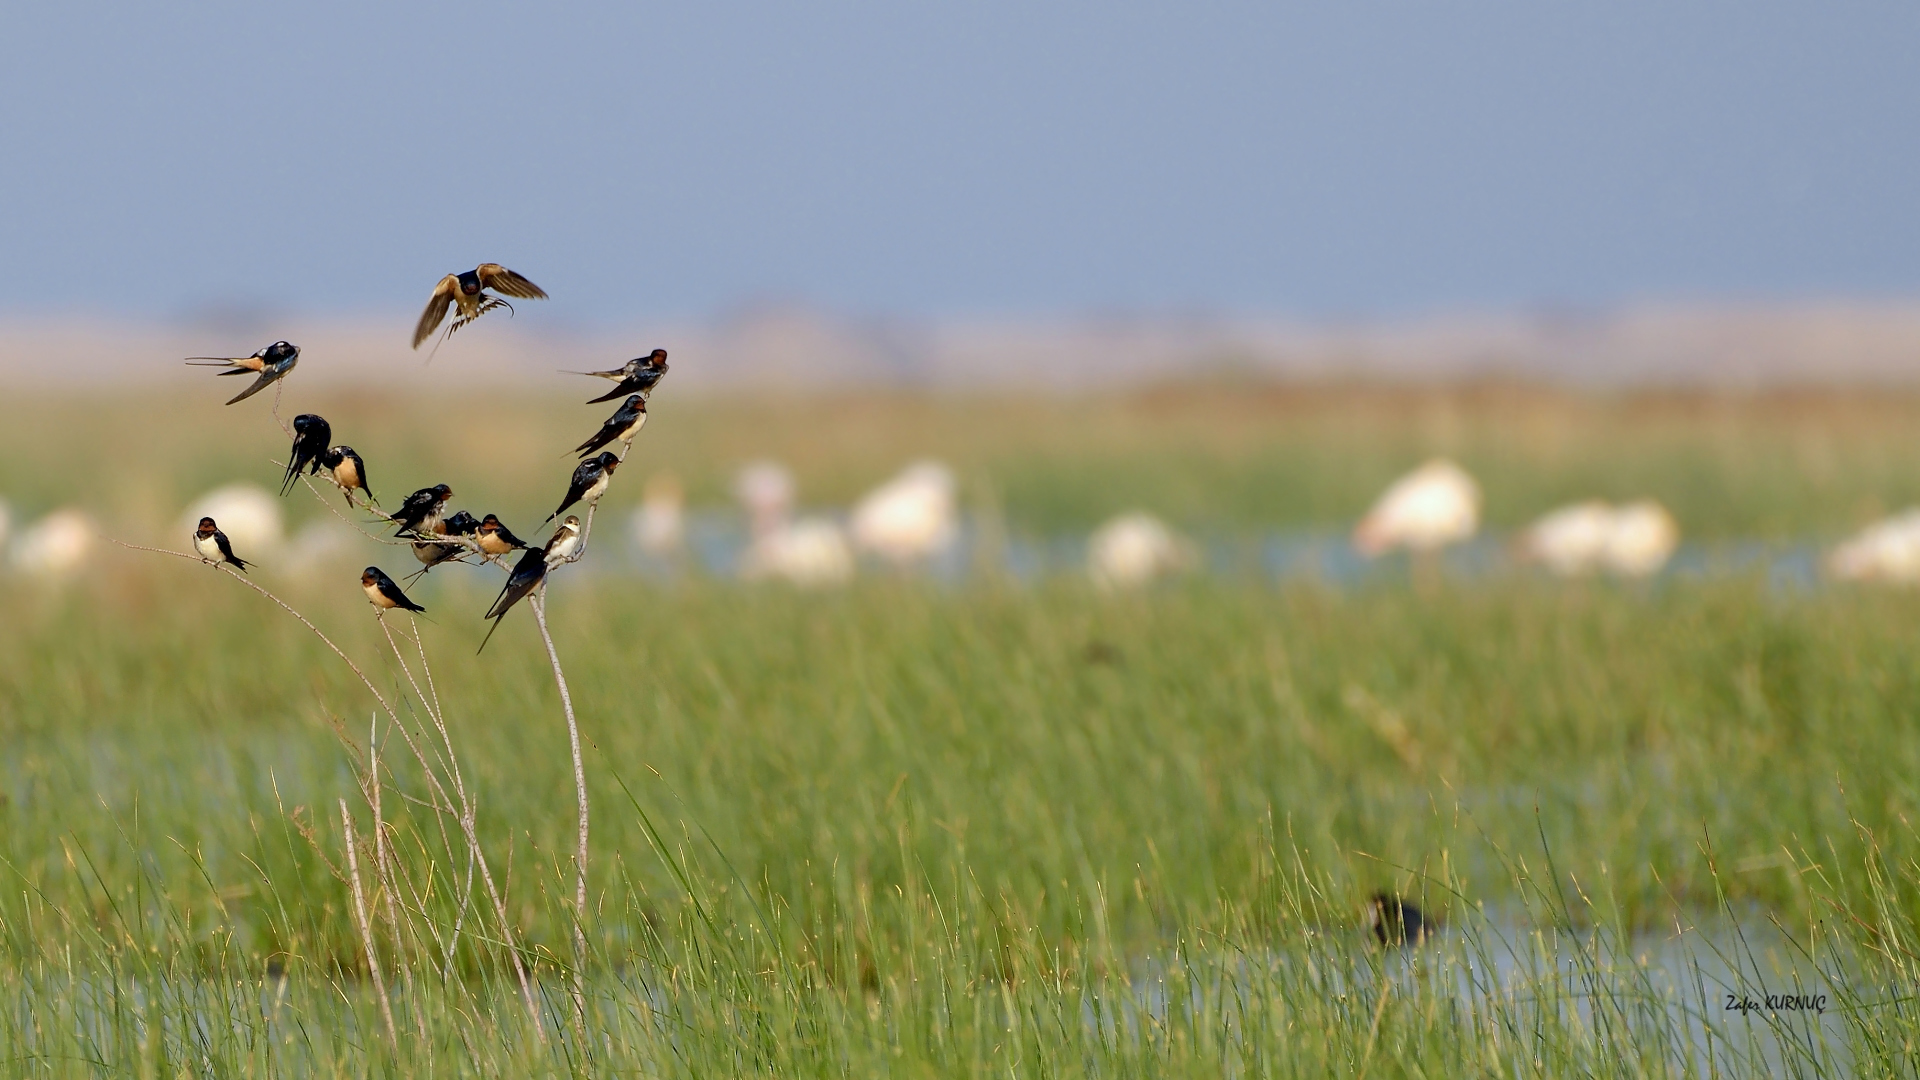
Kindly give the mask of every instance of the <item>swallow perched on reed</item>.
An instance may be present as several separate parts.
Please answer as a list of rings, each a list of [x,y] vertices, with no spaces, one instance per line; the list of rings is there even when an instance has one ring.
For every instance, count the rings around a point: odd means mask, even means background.
[[[292,422],[295,434],[283,483],[282,496],[286,495],[304,467],[310,472],[318,472],[320,460],[328,451],[331,434],[330,424],[318,414],[299,414]]]
[[[439,484],[432,487],[421,489],[409,495],[390,519],[398,527],[396,535],[432,533],[441,521],[441,515],[445,505],[453,493],[447,484]]]
[[[501,592],[484,617],[494,621],[476,654],[483,651],[506,614],[512,607],[529,594],[544,580],[548,567],[545,550],[528,548],[514,566]]]
[[[377,567],[370,566],[364,569],[361,581],[363,588],[371,603],[381,612],[396,608],[423,613],[426,609],[410,600],[393,580]]]
[[[575,448],[574,452],[584,457],[598,451],[617,440],[629,446],[646,422],[647,416],[645,395],[635,393],[628,397],[618,410],[607,419],[596,434]]]
[[[470,271],[447,275],[437,284],[416,328],[412,344],[415,349],[429,337],[445,318],[450,307],[457,306],[458,314],[447,330],[448,336],[493,309],[504,306],[511,312],[512,306],[498,296],[486,295],[485,290],[523,299],[546,299],[547,293],[523,276],[498,264],[484,263]]]
[[[593,372],[565,372],[604,378],[615,381],[617,385],[609,392],[586,402],[592,404],[612,400],[626,394],[635,393],[647,396],[668,370],[666,349],[655,349],[647,356],[632,359],[620,368]]]
[[[300,353],[300,348],[283,340],[278,341],[247,357],[236,358],[196,357],[187,358],[186,363],[192,366],[230,365],[230,369],[218,373],[219,377],[257,372],[260,378],[225,404],[231,405],[253,395],[289,373],[297,363]]]
[[[436,531],[443,535],[468,536],[476,532],[482,523],[466,510],[462,510],[444,519]]]
[[[233,552],[228,537],[217,528],[214,518],[202,516],[193,535],[193,548],[205,561],[213,563],[230,563],[244,572],[251,563],[237,557]]]
[[[569,515],[555,531],[542,549],[546,563],[551,567],[572,560],[579,550],[584,538],[579,517],[575,515]]]
[[[353,505],[353,491],[357,489],[363,493],[371,504],[378,505],[378,501],[368,486],[366,470],[362,459],[351,446],[342,445],[330,448],[318,458],[320,467],[325,470],[334,483],[342,489],[349,506]]]
[[[618,457],[610,452],[603,451],[598,456],[582,461],[573,472],[568,491],[562,503],[546,520],[550,521],[571,506],[584,500],[590,505],[595,504],[608,488],[613,473],[620,464]]]
[[[412,546],[414,556],[422,565],[421,569],[408,577],[409,583],[437,566],[450,561],[458,561],[468,548],[459,543],[416,540]]]
[[[529,546],[515,536],[494,514],[489,513],[482,520],[475,534],[476,543],[484,554],[491,556],[503,556],[515,550],[525,550]]]

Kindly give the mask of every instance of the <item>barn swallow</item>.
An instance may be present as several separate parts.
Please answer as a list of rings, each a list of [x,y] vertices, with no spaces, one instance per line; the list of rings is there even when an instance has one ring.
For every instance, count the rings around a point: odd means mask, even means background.
[[[378,505],[377,497],[372,494],[368,485],[365,466],[360,456],[350,446],[340,445],[329,449],[318,458],[320,467],[328,471],[331,478],[344,492],[349,506],[353,505],[352,490],[361,490],[371,504]]]
[[[448,485],[440,484],[429,488],[420,489],[408,496],[399,509],[389,518],[398,528],[396,535],[402,535],[410,532],[416,535],[434,531],[436,526],[440,524],[442,510],[453,492]]]
[[[228,537],[218,529],[212,517],[202,517],[193,535],[193,548],[204,560],[214,563],[230,563],[244,572],[250,563],[234,555]]]
[[[490,513],[483,518],[476,533],[476,541],[481,551],[490,556],[503,556],[515,550],[525,550],[528,546],[511,532],[495,515]]]
[[[621,407],[605,421],[597,433],[574,449],[583,457],[598,451],[618,439],[629,446],[644,425],[647,417],[645,396],[637,393],[628,397]]]
[[[437,284],[417,326],[413,339],[415,349],[431,335],[446,316],[449,307],[457,305],[458,315],[448,329],[448,336],[496,307],[506,307],[511,312],[511,305],[499,297],[484,294],[483,290],[490,289],[507,296],[530,299],[543,299],[548,297],[542,289],[521,275],[497,264],[485,263],[470,271],[447,275]]]
[[[600,377],[615,381],[618,385],[612,390],[587,402],[593,404],[611,400],[630,393],[648,394],[668,370],[667,351],[663,349],[655,349],[648,356],[632,359],[620,368],[595,372],[565,372]]]
[[[580,520],[577,515],[569,515],[555,531],[543,549],[544,558],[549,566],[569,561],[575,557],[584,538],[582,532]]]
[[[284,376],[294,368],[300,355],[300,348],[283,340],[278,341],[248,357],[236,358],[195,357],[185,360],[191,366],[231,365],[230,369],[217,373],[222,376],[253,372],[259,375],[258,380],[225,404],[231,405],[253,395]]]
[[[585,500],[590,505],[596,503],[608,488],[612,474],[620,464],[618,457],[610,452],[603,451],[598,456],[584,460],[574,470],[565,499],[546,521],[550,521],[575,503]]]
[[[442,563],[458,560],[467,549],[460,543],[417,541],[412,545],[414,556],[422,565],[422,569],[409,576],[408,581],[416,579]]]
[[[382,612],[398,607],[408,611],[423,612],[427,609],[410,600],[396,583],[377,567],[369,566],[363,572],[361,583],[371,603]]]
[[[283,483],[282,496],[286,495],[304,467],[311,473],[317,473],[321,459],[328,451],[331,434],[330,424],[318,414],[299,414],[292,422],[295,434]]]
[[[548,567],[544,550],[529,549],[516,563],[501,592],[484,617],[495,620],[476,654],[484,649],[506,614],[515,604],[528,595],[544,580]]]
[[[444,535],[463,536],[471,535],[477,531],[481,523],[469,511],[461,510],[443,521],[437,531]]]

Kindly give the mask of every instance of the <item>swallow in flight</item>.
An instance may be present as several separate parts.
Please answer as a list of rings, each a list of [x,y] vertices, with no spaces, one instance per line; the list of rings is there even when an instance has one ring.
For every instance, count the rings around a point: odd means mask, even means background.
[[[595,504],[608,488],[613,473],[620,464],[618,457],[610,452],[603,451],[596,457],[586,459],[577,466],[572,475],[568,491],[563,501],[547,521],[551,520],[570,507],[583,500],[590,505]]]
[[[362,492],[370,503],[378,506],[378,501],[368,487],[366,470],[362,458],[349,446],[342,445],[328,449],[318,459],[319,465],[342,490],[350,507],[354,504],[352,493],[356,489]]]
[[[193,548],[204,560],[214,563],[230,563],[244,572],[250,563],[234,555],[228,537],[218,529],[212,517],[202,517],[193,535]]]
[[[597,433],[577,447],[574,452],[584,457],[598,451],[617,440],[629,446],[646,422],[647,417],[645,396],[637,393],[628,397],[621,407],[605,421]]]
[[[437,284],[416,328],[412,344],[415,349],[434,333],[447,314],[450,306],[457,306],[458,314],[447,330],[448,336],[492,309],[505,306],[511,313],[512,306],[498,296],[488,295],[483,290],[490,290],[508,296],[527,299],[546,299],[548,294],[524,276],[497,264],[485,263],[470,271],[447,275]]]
[[[231,405],[255,394],[287,374],[295,367],[300,354],[300,348],[283,340],[274,343],[248,357],[234,358],[199,357],[187,358],[186,362],[192,366],[230,365],[229,370],[218,372],[220,376],[256,373],[260,376],[254,383],[226,403]]]
[[[506,555],[515,550],[527,549],[527,545],[513,534],[495,515],[490,513],[483,518],[476,532],[476,543],[484,554],[497,557]]]
[[[548,567],[545,550],[529,548],[516,563],[501,592],[484,617],[494,620],[477,653],[483,651],[506,614],[515,604],[528,595],[544,580]]]
[[[318,471],[321,458],[328,452],[331,433],[330,424],[318,414],[299,414],[292,422],[295,434],[283,483],[282,496],[286,495],[304,467],[312,474]]]
[[[423,613],[426,609],[410,600],[396,583],[377,567],[369,566],[363,572],[361,583],[371,603],[381,612],[396,608]]]
[[[630,393],[648,394],[668,370],[666,349],[655,349],[648,356],[631,359],[620,368],[594,372],[565,372],[599,377],[615,381],[617,385],[611,391],[586,403],[593,404],[608,401]]]
[[[411,533],[418,535],[437,531],[445,505],[453,492],[448,485],[440,484],[429,488],[423,488],[409,495],[398,510],[389,519],[398,527],[397,535]]]

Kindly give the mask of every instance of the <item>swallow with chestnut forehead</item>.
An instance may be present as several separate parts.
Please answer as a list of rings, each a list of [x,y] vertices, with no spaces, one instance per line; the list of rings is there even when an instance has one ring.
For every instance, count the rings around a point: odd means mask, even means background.
[[[528,595],[544,580],[548,567],[545,550],[528,548],[515,565],[501,592],[484,617],[494,621],[476,654],[483,651],[506,614],[513,606]]]
[[[584,457],[602,449],[617,440],[628,446],[641,430],[647,420],[646,399],[644,395],[636,393],[628,397],[619,409],[606,420],[596,434],[575,448],[574,452]]]
[[[396,583],[378,567],[370,566],[363,571],[361,583],[368,598],[378,611],[383,612],[396,608],[423,613],[426,609],[410,600]]]
[[[525,550],[529,546],[515,536],[494,514],[489,513],[484,517],[475,533],[475,539],[478,546],[485,555],[496,557],[503,556],[515,550]]]
[[[595,504],[609,487],[612,474],[620,464],[618,457],[610,452],[603,451],[596,457],[586,459],[577,466],[572,475],[568,491],[563,501],[547,521],[551,520],[570,507],[583,500],[590,505]]]
[[[615,381],[617,385],[608,393],[590,400],[588,404],[602,403],[632,392],[647,396],[668,370],[666,349],[655,349],[648,356],[631,359],[620,368],[594,372],[565,372],[604,378]]]
[[[445,505],[453,493],[447,484],[439,484],[432,487],[421,489],[409,495],[398,510],[389,518],[397,527],[397,536],[412,533],[416,535],[434,532],[441,521],[441,516]]]
[[[219,530],[213,517],[202,517],[193,535],[193,547],[203,560],[214,564],[225,563],[232,564],[244,572],[251,563],[235,556],[227,536]]]
[[[259,378],[246,389],[225,403],[231,405],[253,395],[283,377],[293,369],[300,355],[300,348],[283,340],[278,341],[247,357],[235,358],[200,357],[187,358],[186,363],[192,366],[230,365],[228,370],[217,373],[222,376],[257,373]]]
[[[283,483],[282,496],[287,494],[303,468],[315,474],[320,466],[320,459],[328,452],[331,435],[330,424],[318,414],[299,414],[292,422],[295,434]]]
[[[351,446],[342,445],[330,448],[318,458],[319,465],[343,492],[350,508],[354,503],[352,492],[358,489],[372,505],[378,505],[378,501],[368,486],[366,470],[363,460]]]
[[[412,343],[414,349],[431,336],[445,318],[450,307],[457,307],[458,314],[447,330],[447,337],[496,307],[505,307],[511,312],[511,305],[499,296],[489,295],[486,290],[512,297],[528,299],[546,299],[547,293],[523,276],[498,264],[484,263],[473,270],[445,276],[435,288],[416,328]]]

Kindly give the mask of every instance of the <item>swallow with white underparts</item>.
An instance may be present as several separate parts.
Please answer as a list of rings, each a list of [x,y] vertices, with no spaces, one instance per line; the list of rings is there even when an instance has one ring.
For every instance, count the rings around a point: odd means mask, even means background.
[[[432,533],[440,523],[444,506],[453,493],[447,484],[439,484],[432,487],[421,489],[409,495],[390,519],[397,527],[396,535]]]
[[[372,505],[378,505],[378,500],[369,489],[364,461],[351,446],[342,445],[330,448],[319,457],[319,465],[343,492],[350,507],[354,505],[353,494],[355,490],[361,491]]]
[[[186,363],[192,366],[213,366],[221,364],[230,365],[229,370],[218,372],[220,376],[258,373],[258,379],[246,389],[225,403],[231,405],[253,395],[288,374],[299,360],[300,348],[282,339],[247,357],[233,358],[211,357],[188,357]]]
[[[459,561],[461,557],[468,549],[460,543],[417,540],[412,546],[414,555],[423,567],[407,578],[410,583],[437,566],[450,561]]]
[[[580,518],[575,515],[569,515],[555,531],[542,550],[545,560],[550,567],[573,560],[579,551],[584,539]]]
[[[361,584],[372,605],[381,613],[396,608],[423,613],[426,609],[410,600],[396,583],[378,567],[370,566],[363,571]]]
[[[582,461],[573,472],[568,491],[563,501],[547,521],[551,520],[573,505],[584,500],[590,505],[595,504],[608,488],[613,473],[620,464],[618,457],[610,452],[603,451],[598,456]]]
[[[295,434],[283,482],[282,495],[286,495],[304,468],[310,473],[318,473],[321,457],[327,453],[331,437],[330,424],[318,414],[299,414],[292,422]]]
[[[473,270],[445,276],[436,286],[417,325],[412,344],[415,349],[431,336],[445,318],[450,307],[457,307],[458,314],[447,330],[447,337],[496,307],[505,307],[511,312],[511,305],[499,296],[489,295],[486,290],[512,297],[527,299],[546,299],[547,293],[523,276],[498,264],[483,263]]]
[[[542,549],[528,549],[514,566],[501,592],[484,617],[494,621],[476,654],[483,651],[506,614],[513,606],[532,592],[543,580],[549,567]]]
[[[227,563],[235,566],[244,572],[251,563],[237,557],[233,552],[228,537],[217,528],[214,518],[202,516],[193,535],[193,547],[203,560],[214,564]]]
[[[482,520],[475,534],[476,544],[485,555],[496,557],[503,556],[515,550],[523,550],[529,547],[516,536],[493,514],[489,513]]]
[[[613,380],[618,384],[608,393],[590,400],[589,405],[616,399],[626,394],[635,393],[647,395],[668,371],[666,349],[655,349],[647,356],[634,358],[621,367],[604,371],[589,372],[567,371],[566,373],[586,375]]]
[[[633,394],[605,421],[597,433],[572,451],[584,457],[602,449],[617,440],[629,446],[645,424],[647,416],[645,395]]]

